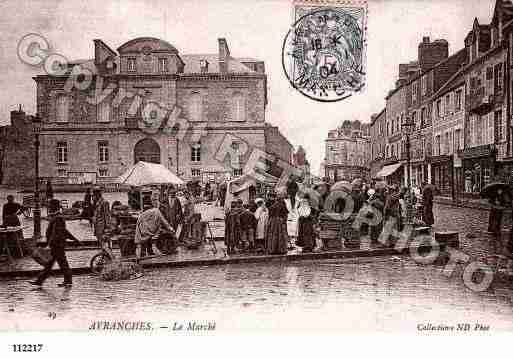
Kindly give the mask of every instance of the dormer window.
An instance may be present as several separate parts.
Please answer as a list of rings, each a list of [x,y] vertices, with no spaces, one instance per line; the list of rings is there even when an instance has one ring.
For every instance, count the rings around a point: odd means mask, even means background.
[[[127,71],[130,72],[135,72],[136,70],[136,58],[128,58],[127,61]]]
[[[166,58],[159,58],[159,72],[168,72],[168,59]]]
[[[209,64],[207,60],[200,60],[200,72],[203,73],[209,72],[208,71],[208,64]]]

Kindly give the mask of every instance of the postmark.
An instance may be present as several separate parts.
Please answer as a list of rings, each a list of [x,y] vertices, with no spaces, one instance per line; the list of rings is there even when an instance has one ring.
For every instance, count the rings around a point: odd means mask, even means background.
[[[315,1],[294,1],[293,6],[293,24],[284,39],[282,49],[282,63],[284,72],[291,85],[302,94],[311,99],[323,102],[331,102],[343,100],[364,88],[365,84],[367,3],[363,1]]]

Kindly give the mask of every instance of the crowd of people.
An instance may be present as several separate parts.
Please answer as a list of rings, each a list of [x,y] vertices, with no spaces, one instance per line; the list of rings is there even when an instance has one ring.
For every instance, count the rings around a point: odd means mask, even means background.
[[[345,186],[331,188],[328,182],[321,182],[310,188],[304,186],[294,181],[289,181],[285,187],[281,187],[266,194],[265,198],[257,198],[249,203],[243,203],[242,199],[236,198],[230,205],[225,218],[225,242],[229,255],[238,252],[253,252],[269,254],[286,254],[289,248],[301,247],[302,252],[311,252],[318,246],[319,230],[319,218],[322,213],[343,213],[355,217],[364,207],[369,206],[375,211],[380,212],[383,222],[370,226],[363,224],[360,230],[376,241],[383,228],[383,223],[393,218],[397,229],[402,229],[405,223],[416,223],[431,227],[434,223],[433,208],[433,200],[436,190],[433,186],[425,184],[421,191],[410,190],[393,185],[387,185],[382,182],[367,184],[360,179],[356,179],[351,183],[347,182]],[[340,194],[331,197],[335,193]]]
[[[332,186],[327,181],[321,182],[310,188],[293,180],[288,181],[286,185],[269,191],[261,197],[253,198],[247,203],[236,197],[231,203],[225,215],[225,232],[224,239],[229,256],[236,253],[257,253],[275,255],[283,255],[297,246],[306,254],[323,245],[319,239],[319,222],[322,215],[327,213],[344,214],[350,220],[363,213],[378,212],[382,220],[371,224],[363,223],[360,227],[360,235],[369,235],[372,241],[377,241],[386,223],[391,221],[397,230],[402,230],[407,223],[431,227],[434,223],[433,200],[438,191],[435,186],[426,183],[420,188],[401,188],[381,182],[366,184],[359,178],[350,183],[343,181]],[[160,191],[152,193],[151,204],[142,204],[135,191],[129,192],[129,206],[142,210],[137,219],[134,238],[136,256],[138,260],[146,254],[151,255],[162,250],[154,239],[167,235],[165,253],[174,253],[180,243],[188,247],[186,241],[193,239],[199,244],[203,236],[198,232],[204,229],[197,226],[201,221],[201,214],[195,212],[196,194],[200,194],[204,200],[210,199],[208,186],[201,191],[176,188],[172,186],[161,186]],[[50,222],[46,232],[47,244],[51,247],[52,259],[32,284],[40,286],[48,276],[56,261],[65,274],[62,286],[71,286],[71,275],[64,251],[65,239],[77,240],[66,228],[65,221],[60,212],[60,202],[50,196],[48,203],[48,218]],[[112,209],[104,199],[100,187],[87,190],[84,197],[82,216],[91,220],[94,235],[104,250],[111,251],[110,235],[115,221],[112,217]],[[489,231],[500,237],[501,221],[504,209],[512,200],[500,191],[497,196],[490,199],[491,207],[489,225]],[[3,222],[12,225],[20,225],[17,216],[22,208],[10,195],[3,209]]]

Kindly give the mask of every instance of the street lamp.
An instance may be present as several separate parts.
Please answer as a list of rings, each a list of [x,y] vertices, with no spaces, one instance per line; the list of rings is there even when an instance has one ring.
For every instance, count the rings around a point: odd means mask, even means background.
[[[40,144],[39,137],[41,132],[42,124],[40,115],[38,113],[32,118],[33,128],[35,139],[34,146],[35,144],[35,181],[34,200],[33,221],[34,219],[33,239],[37,241],[41,238],[41,216],[40,193],[39,166],[39,150]]]
[[[410,155],[410,136],[413,131],[415,124],[411,119],[409,116],[407,116],[406,121],[401,124],[405,138],[405,145],[407,165],[407,179],[406,183],[409,189],[411,188],[411,184],[410,163],[411,160]]]

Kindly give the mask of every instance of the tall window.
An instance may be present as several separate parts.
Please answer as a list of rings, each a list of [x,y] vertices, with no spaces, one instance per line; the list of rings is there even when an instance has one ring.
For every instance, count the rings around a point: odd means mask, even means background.
[[[495,125],[496,129],[497,141],[502,141],[503,139],[502,117],[502,111],[500,110],[494,112],[494,117]]]
[[[202,119],[202,97],[200,93],[195,92],[191,94],[189,101],[189,110],[190,120],[193,121],[201,121]]]
[[[109,122],[110,120],[110,108],[111,110],[110,102],[106,99],[105,99],[98,104],[98,121],[101,122]]]
[[[424,97],[427,93],[427,75],[423,75],[425,76],[422,76],[421,80],[422,84],[422,94]]]
[[[136,70],[136,58],[128,58],[127,61],[127,71],[131,72],[135,72]]]
[[[494,65],[494,93],[501,93],[502,91],[502,80],[503,82],[502,75],[502,65],[501,63]]]
[[[56,153],[56,157],[57,163],[67,163],[68,161],[68,153],[67,142],[58,142],[57,144]]]
[[[198,143],[191,146],[191,161],[194,162],[200,162],[201,160],[201,145]]]
[[[462,108],[462,90],[460,89],[456,91],[455,96],[455,111],[460,111]]]
[[[417,82],[413,82],[412,87],[412,101],[413,103],[416,102],[418,89],[417,90],[418,84]]]
[[[449,152],[449,133],[447,132],[445,133],[444,144],[444,154],[448,154]]]
[[[244,121],[245,119],[245,102],[244,97],[241,93],[236,93],[233,98],[233,120],[236,121]]]
[[[442,113],[441,112],[441,100],[439,99],[436,103],[436,114],[437,118],[440,118]]]
[[[445,113],[446,115],[449,114],[450,108],[450,102],[451,98],[450,97],[450,93],[446,95],[445,100]]]
[[[108,162],[109,160],[109,146],[108,141],[99,141],[98,144],[98,158],[99,162]]]
[[[455,152],[461,149],[461,131],[462,130],[458,129],[455,131],[454,138],[454,148]]]
[[[417,122],[417,114],[415,110],[412,114],[412,120],[415,125],[416,129],[417,127],[418,129],[419,125]]]
[[[168,59],[166,58],[159,58],[158,60],[159,68],[159,72],[168,72]]]
[[[435,138],[435,149],[436,155],[441,155],[441,139],[440,135],[437,135]]]
[[[64,95],[59,95],[56,100],[56,116],[57,122],[68,122],[69,108],[69,100],[68,96]]]
[[[426,109],[425,107],[421,109],[421,127],[424,127],[426,124]]]

